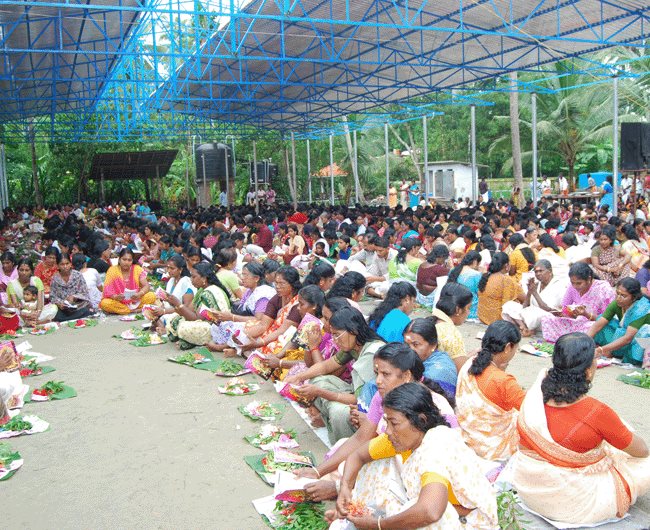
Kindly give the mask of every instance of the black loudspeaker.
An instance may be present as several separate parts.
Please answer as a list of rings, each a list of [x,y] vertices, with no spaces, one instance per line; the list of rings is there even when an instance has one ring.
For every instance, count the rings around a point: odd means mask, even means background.
[[[646,123],[621,123],[621,170],[641,170],[650,166],[650,124]]]
[[[257,176],[259,184],[269,184],[272,180],[277,178],[278,174],[278,166],[275,164],[270,164],[268,161],[265,160],[257,162]],[[254,185],[254,165],[251,161],[249,166],[250,176],[250,183]]]
[[[196,177],[196,181],[200,183],[204,181],[204,173],[206,181],[221,181],[225,182],[226,176],[226,155],[228,162],[228,175],[230,179],[234,179],[232,150],[230,146],[220,143],[208,143],[198,145],[195,150]]]

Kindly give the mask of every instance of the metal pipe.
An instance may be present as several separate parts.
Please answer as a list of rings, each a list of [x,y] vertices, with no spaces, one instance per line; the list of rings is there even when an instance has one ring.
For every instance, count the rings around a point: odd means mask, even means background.
[[[429,204],[430,196],[430,181],[428,171],[428,127],[427,118],[425,115],[423,118],[423,138],[424,160],[423,171],[425,187],[425,204]]]
[[[201,195],[200,206],[205,207],[204,202],[206,190],[207,181],[206,178],[206,169],[205,156],[203,151],[201,154],[202,161],[203,179],[203,187]]]
[[[230,198],[229,174],[228,153],[228,147],[226,143],[224,146],[225,147],[224,152],[225,150],[225,159],[226,193],[226,198],[227,196],[226,204],[229,204]]]
[[[535,207],[538,205],[538,155],[537,132],[537,95],[533,92],[531,95],[531,110],[532,118],[531,116],[532,134],[532,174],[533,186],[532,191],[533,203]]]
[[[472,200],[475,205],[477,201],[478,185],[478,180],[476,158],[476,130],[475,105],[471,105],[470,109],[471,111],[471,133],[470,137],[471,147],[471,159],[472,181]]]
[[[334,165],[333,150],[333,137],[330,133],[329,138],[330,164],[330,200],[332,207],[335,203],[334,190],[334,170],[333,163]]]
[[[618,159],[619,153],[618,117],[618,77],[614,77],[613,80],[613,155],[613,209],[612,214],[616,217],[618,208],[618,181],[619,163]],[[636,187],[636,182],[634,184]]]
[[[256,215],[260,214],[259,213],[258,189],[258,182],[257,163],[257,159],[256,142],[257,141],[253,140],[253,156],[254,178],[255,202],[255,207]]]
[[[0,158],[1,178],[0,187],[2,191],[2,209],[7,208],[9,204],[8,187],[6,169],[6,153],[4,143],[0,147]],[[5,215],[2,215],[3,220]]]
[[[354,170],[355,192],[355,204],[359,204],[359,186],[358,163],[358,152],[357,137],[357,133],[356,128],[353,132],[353,141],[354,159],[353,164],[354,162]]]
[[[293,192],[294,192],[293,199],[293,205],[294,209],[297,209],[297,205],[298,193],[297,187],[296,164],[295,136],[293,131],[291,131],[291,140],[292,162],[292,171],[291,176],[292,174]]]
[[[197,135],[200,139],[201,143],[203,142],[202,137],[200,134],[196,134],[192,136],[192,156],[194,165],[195,177],[195,185],[196,183],[196,155],[195,142]],[[198,194],[197,197],[197,205],[201,206],[201,201],[200,194]],[[188,180],[188,185],[189,183],[189,178]],[[188,191],[188,195],[189,197],[189,193]]]
[[[388,204],[389,198],[390,179],[389,170],[389,155],[388,148],[389,150],[388,133],[388,124],[386,121],[384,125],[385,153],[385,175],[386,183],[385,181],[386,187],[386,204]]]
[[[226,135],[224,140],[226,143],[230,137],[232,150],[233,168],[233,183],[236,183],[236,165],[235,142],[235,136],[231,135]],[[228,204],[234,204],[234,196],[231,202],[231,196],[230,183],[227,177],[226,184],[226,189]]]
[[[307,140],[307,161],[308,183],[308,192],[309,202],[311,205],[312,201],[312,181],[311,172],[310,149],[310,142],[308,138]]]

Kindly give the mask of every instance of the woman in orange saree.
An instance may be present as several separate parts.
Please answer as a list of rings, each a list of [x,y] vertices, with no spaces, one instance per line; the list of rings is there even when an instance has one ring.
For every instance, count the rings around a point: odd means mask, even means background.
[[[267,314],[279,307],[274,320],[261,336],[242,346],[242,351],[259,349],[262,354],[267,355],[278,353],[290,338],[285,336],[286,331],[292,326],[298,326],[302,318],[298,309],[298,292],[301,287],[300,276],[296,269],[290,266],[284,266],[277,271],[275,285],[277,295],[271,298],[267,307]]]
[[[519,439],[517,432],[517,414],[525,394],[514,377],[505,371],[510,361],[516,354],[521,337],[519,330],[514,324],[499,319],[489,326],[482,340],[482,348],[477,356],[468,360],[460,370],[456,392],[456,414],[465,441],[479,456],[488,460],[499,461],[507,460],[516,450]]]
[[[571,333],[560,338],[554,347],[553,366],[548,372],[542,371],[523,401],[518,421],[518,430],[521,438],[519,449],[512,457],[501,478],[512,484],[527,507],[548,519],[561,523],[582,525],[599,523],[624,516],[638,497],[650,490],[650,460],[647,446],[639,436],[631,432],[614,411],[603,403],[586,395],[596,371],[595,342],[584,333]]]

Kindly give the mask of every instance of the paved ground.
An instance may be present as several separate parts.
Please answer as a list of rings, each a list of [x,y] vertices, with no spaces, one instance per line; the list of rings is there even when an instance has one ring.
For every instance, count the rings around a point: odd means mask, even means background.
[[[10,440],[25,458],[25,466],[9,481],[1,483],[2,501],[1,527],[9,529],[53,527],[59,529],[158,528],[265,529],[250,501],[269,494],[271,490],[244,464],[242,457],[257,452],[241,438],[256,431],[257,425],[240,415],[235,407],[252,399],[222,396],[217,393],[217,378],[208,373],[165,361],[175,350],[171,345],[137,348],[110,336],[130,326],[109,318],[103,325],[82,330],[62,329],[50,336],[28,338],[35,350],[57,357],[49,363],[58,369],[52,375],[26,380],[31,384],[41,384],[48,379],[62,380],[78,390],[78,398],[52,403],[28,404],[23,412],[35,413],[52,424],[49,432]],[[599,371],[592,394],[610,404],[650,442],[650,421],[647,415],[648,392],[614,381],[621,369],[609,368]],[[320,460],[326,449],[294,411],[289,408],[281,424],[296,429],[303,449],[313,451]],[[529,385],[547,361],[522,354],[512,362],[512,371],[523,385]],[[610,528],[638,530],[650,526],[650,495],[639,500],[633,518]],[[473,337],[483,327],[467,323],[465,331],[469,348],[479,344]],[[281,401],[270,385],[266,383],[256,397]],[[527,528],[547,528],[535,522]]]

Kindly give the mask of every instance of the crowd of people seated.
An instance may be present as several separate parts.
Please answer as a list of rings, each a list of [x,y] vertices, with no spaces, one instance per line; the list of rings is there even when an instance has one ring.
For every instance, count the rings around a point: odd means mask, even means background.
[[[315,480],[306,487],[309,500],[336,500],[332,529],[345,518],[357,528],[498,528],[495,479],[511,482],[526,505],[552,521],[587,525],[623,515],[650,486],[650,463],[646,444],[604,403],[588,396],[598,357],[613,357],[637,366],[650,364],[642,339],[650,337],[650,221],[627,212],[613,217],[606,206],[544,203],[519,209],[509,202],[488,202],[451,209],[438,206],[329,207],[306,205],[293,212],[275,205],[263,205],[258,215],[251,206],[215,207],[154,213],[145,203],[89,204],[5,212],[0,247],[0,333],[23,326],[82,318],[98,312],[121,315],[148,310],[154,327],[182,350],[202,346],[231,357],[259,355],[276,379],[295,386],[315,427],[324,425],[333,448],[324,461],[299,473]],[[507,370],[523,338],[535,335],[555,345],[551,369],[543,370],[534,386],[526,391]],[[461,330],[467,320],[487,325],[479,352],[467,350]],[[373,517],[349,513],[350,501],[361,501],[376,508]],[[359,303],[374,299],[370,311]]]

